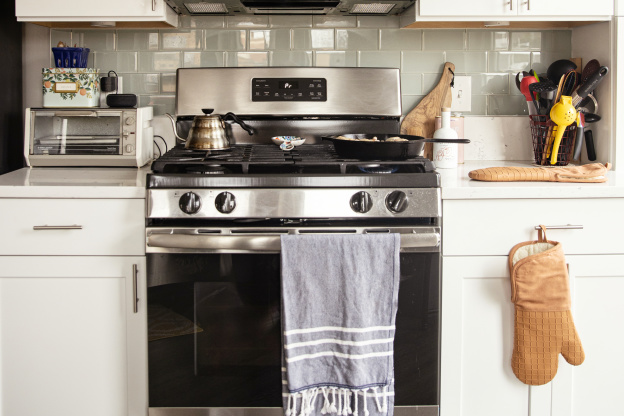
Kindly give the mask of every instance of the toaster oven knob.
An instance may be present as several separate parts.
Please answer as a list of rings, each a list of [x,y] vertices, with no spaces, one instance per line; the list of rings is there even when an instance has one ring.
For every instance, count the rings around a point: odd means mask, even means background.
[[[394,213],[402,213],[407,209],[408,205],[408,199],[406,194],[402,191],[394,191],[387,195],[386,200],[386,206],[388,210]]]
[[[125,124],[127,125],[131,125],[135,124],[136,120],[134,117],[131,116],[129,117],[125,120]]]
[[[371,210],[373,205],[372,199],[369,193],[364,191],[360,191],[353,195],[350,200],[350,203],[352,210],[358,213],[365,213]]]
[[[236,199],[234,195],[228,192],[219,193],[215,199],[215,205],[217,210],[222,213],[227,214],[231,213],[235,209],[236,205]]]
[[[180,197],[179,202],[179,206],[182,211],[188,214],[195,214],[200,210],[201,206],[201,197],[197,194],[193,192],[187,192]]]

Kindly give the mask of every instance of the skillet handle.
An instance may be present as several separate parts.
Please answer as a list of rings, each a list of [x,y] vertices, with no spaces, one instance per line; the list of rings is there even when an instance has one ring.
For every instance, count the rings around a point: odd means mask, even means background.
[[[431,143],[455,143],[466,144],[470,143],[470,140],[466,139],[442,139],[429,138],[425,139],[422,139],[422,142]]]

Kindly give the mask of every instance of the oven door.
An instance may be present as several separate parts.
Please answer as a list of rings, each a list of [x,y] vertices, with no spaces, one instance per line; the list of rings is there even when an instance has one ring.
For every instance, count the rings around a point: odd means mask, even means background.
[[[439,340],[440,290],[440,227],[418,226],[392,228],[351,227],[323,228],[310,227],[300,228],[173,228],[151,227],[147,229],[147,257],[149,344],[149,414],[191,416],[226,414],[230,416],[277,416],[282,415],[280,293],[280,234],[393,232],[401,235],[399,304],[396,321],[395,349],[395,397],[395,412],[398,416],[438,415],[440,352]]]

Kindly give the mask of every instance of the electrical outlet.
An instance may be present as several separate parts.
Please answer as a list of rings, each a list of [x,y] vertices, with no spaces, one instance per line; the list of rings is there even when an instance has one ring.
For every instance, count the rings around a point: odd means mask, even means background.
[[[454,86],[451,88],[452,94],[451,111],[456,112],[471,111],[471,76],[454,76]]]

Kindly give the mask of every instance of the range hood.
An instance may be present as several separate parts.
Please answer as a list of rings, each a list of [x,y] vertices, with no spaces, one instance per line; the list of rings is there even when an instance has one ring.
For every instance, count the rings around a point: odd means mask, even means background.
[[[405,9],[414,4],[415,0],[399,0],[395,1],[383,0],[376,1],[372,0],[237,0],[166,0],[170,7],[180,15],[202,16],[213,15],[397,15],[402,13]]]

